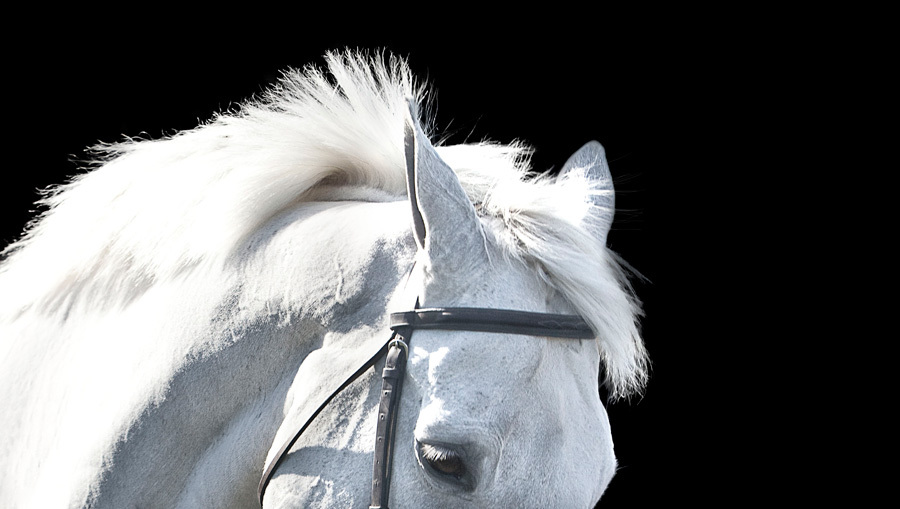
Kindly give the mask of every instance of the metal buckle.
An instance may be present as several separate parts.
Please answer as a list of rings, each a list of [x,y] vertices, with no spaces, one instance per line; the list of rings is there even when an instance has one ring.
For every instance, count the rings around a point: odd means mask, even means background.
[[[403,339],[399,337],[396,337],[390,341],[388,345],[389,349],[395,347],[395,346],[401,348],[404,352],[404,357],[408,359],[408,347],[407,343],[403,341]]]

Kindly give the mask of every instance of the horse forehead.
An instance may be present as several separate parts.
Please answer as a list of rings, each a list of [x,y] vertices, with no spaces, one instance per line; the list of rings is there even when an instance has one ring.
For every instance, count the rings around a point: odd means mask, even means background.
[[[508,434],[518,412],[519,403],[532,387],[527,372],[539,362],[540,352],[535,349],[520,349],[514,362],[506,358],[501,361],[492,357],[492,352],[481,345],[464,345],[481,339],[469,339],[449,346],[443,345],[433,350],[415,346],[410,371],[420,380],[421,406],[416,425],[418,438],[431,439],[453,443],[468,443],[476,433],[481,436],[480,442],[496,443]]]
[[[514,398],[519,393],[536,389],[531,385],[552,383],[554,381],[534,379],[542,363],[558,364],[558,356],[545,356],[546,349],[563,346],[562,341],[526,335],[461,331],[420,330],[416,332],[412,341],[410,363],[433,394],[439,394],[449,404],[451,399],[469,400],[470,406],[479,404],[476,400],[486,395],[497,399],[501,391]],[[510,259],[494,250],[490,262],[474,267],[469,273],[449,275],[439,273],[431,280],[427,279],[423,293],[422,307],[471,307],[489,309],[509,309],[537,312],[572,313],[566,302],[541,279],[534,268]],[[551,376],[567,367],[561,364],[552,366],[544,373]],[[475,388],[474,393],[463,388]]]
[[[474,432],[480,434],[484,443],[500,441],[528,439],[522,436],[514,438],[509,434],[517,427],[539,423],[544,436],[561,437],[568,433],[562,417],[585,424],[596,419],[589,407],[571,405],[566,402],[588,392],[588,385],[596,392],[596,371],[590,368],[591,356],[586,354],[587,344],[578,341],[509,334],[422,330],[417,332],[411,343],[410,372],[420,390],[421,402],[417,431],[421,438],[431,438],[439,441],[466,443]]]
[[[505,334],[462,331],[431,331],[423,330],[416,333],[411,345],[412,352],[409,361],[421,381],[431,392],[461,389],[468,387],[492,387],[491,396],[496,396],[502,385],[518,388],[532,379],[543,359],[546,346],[540,338]]]

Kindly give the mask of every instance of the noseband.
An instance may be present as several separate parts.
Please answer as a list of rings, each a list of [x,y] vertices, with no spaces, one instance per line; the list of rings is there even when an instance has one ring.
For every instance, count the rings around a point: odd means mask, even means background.
[[[330,395],[282,447],[267,466],[259,483],[258,496],[261,507],[265,490],[275,470],[284,459],[293,445],[315,418],[334,397],[382,358],[386,359],[382,375],[383,383],[377,421],[370,509],[388,509],[388,500],[397,410],[404,378],[409,346],[413,331],[417,329],[463,331],[514,334],[567,339],[591,339],[595,336],[589,325],[580,316],[494,309],[456,307],[452,308],[417,308],[411,311],[392,313],[390,317],[392,334],[389,341],[370,359],[346,379],[340,387]]]

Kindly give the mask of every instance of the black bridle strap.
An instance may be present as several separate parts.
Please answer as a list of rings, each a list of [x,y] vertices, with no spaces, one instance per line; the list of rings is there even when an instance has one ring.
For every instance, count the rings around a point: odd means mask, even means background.
[[[588,324],[580,316],[519,311],[513,310],[453,307],[455,308],[426,308],[391,314],[391,328],[408,327],[414,329],[450,330],[463,331],[515,334],[573,339],[590,339],[594,337],[594,333]]]
[[[391,479],[394,438],[399,404],[408,354],[408,342],[411,337],[412,329],[405,329],[401,332],[395,330],[395,336],[390,342],[382,375],[383,383],[379,404],[374,451],[370,509],[388,509],[388,499]]]

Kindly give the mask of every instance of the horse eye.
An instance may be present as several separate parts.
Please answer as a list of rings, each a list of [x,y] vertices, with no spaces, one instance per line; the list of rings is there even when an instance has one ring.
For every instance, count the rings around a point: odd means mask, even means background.
[[[429,467],[436,474],[450,478],[455,482],[463,484],[469,484],[468,480],[467,469],[464,461],[460,454],[453,450],[443,447],[430,444],[417,443],[417,451],[421,462]]]
[[[463,462],[458,456],[451,456],[446,458],[434,460],[429,460],[429,464],[436,470],[444,474],[460,477],[465,473],[465,468]]]

